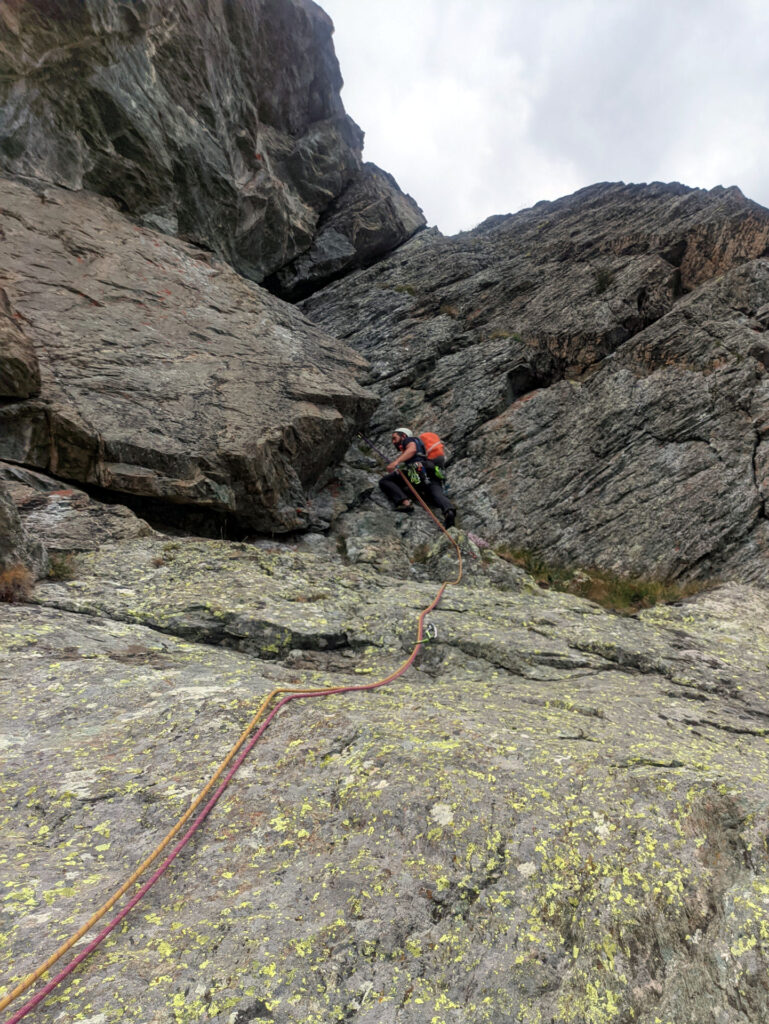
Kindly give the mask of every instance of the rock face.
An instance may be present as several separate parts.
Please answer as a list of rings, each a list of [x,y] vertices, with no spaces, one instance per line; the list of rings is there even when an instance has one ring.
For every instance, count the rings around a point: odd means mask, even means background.
[[[3,236],[0,240],[0,280],[35,347],[43,379],[39,397],[0,405],[0,458],[48,471],[66,480],[81,482],[169,506],[187,507],[233,519],[244,528],[280,532],[307,526],[313,519],[306,505],[323,470],[338,460],[377,402],[373,395],[353,383],[365,367],[360,357],[280,301],[194,247],[129,223],[107,200],[2,179]]]
[[[311,248],[321,216],[334,204],[345,206],[344,192],[371,175],[361,171],[362,132],[345,113],[339,94],[342,82],[331,40],[333,23],[312,0],[216,0],[202,5],[196,0],[97,0],[74,0],[53,4],[43,0],[16,0],[0,5],[0,169],[76,189],[89,189],[110,197],[143,222],[212,249],[257,282]],[[380,248],[386,238],[402,239],[405,224],[425,224],[417,207],[391,182],[391,201],[367,207]],[[348,255],[348,265],[367,261],[371,238],[364,237],[358,250],[353,232],[344,235],[357,251]],[[322,260],[313,257],[313,276],[317,278]],[[391,205],[408,207],[405,218]]]
[[[457,536],[473,572],[429,615],[438,632],[408,674],[385,689],[291,704],[265,734],[196,838],[124,924],[35,1014],[41,1024],[84,1016],[102,1023],[161,1021],[395,1024],[488,1024],[505,1020],[606,1024],[614,1020],[684,1024],[763,1024],[769,1013],[768,705],[769,605],[765,591],[727,586],[683,604],[621,619],[575,597],[541,591],[520,573],[499,586],[490,581],[497,559]],[[405,578],[395,579],[366,563],[265,542],[255,545],[146,536],[77,555],[75,579],[38,585],[35,606],[0,606],[0,670],[10,685],[0,687],[0,819],[4,892],[0,975],[6,988],[33,969],[111,893],[176,821],[272,687],[315,688],[370,682],[392,672],[414,647],[416,613],[436,595],[428,574],[438,555],[457,569],[445,540]],[[415,549],[391,536],[389,543],[408,563]]]
[[[0,479],[0,574],[23,566],[33,577],[43,576],[47,569],[47,554],[39,538],[35,535],[30,535],[22,523],[14,499]],[[0,592],[4,586],[0,581]]]
[[[17,323],[6,293],[0,287],[0,400],[19,399],[27,398],[38,393],[40,389],[40,375],[38,362],[32,345]]]
[[[76,488],[62,486],[61,482],[47,476],[9,464],[0,462],[0,480],[19,513],[22,525],[29,535],[42,542],[50,555],[68,555],[74,552],[94,550],[105,544],[124,539],[147,536],[153,532],[149,525],[124,506],[102,504]]]
[[[765,510],[769,479],[769,260],[769,213],[732,189],[694,190],[678,185],[624,186],[597,185],[554,203],[543,203],[514,216],[498,217],[451,239],[426,231],[377,266],[352,275],[311,296],[301,306],[320,325],[355,345],[373,364],[369,382],[383,398],[372,428],[386,441],[395,421],[420,429],[437,429],[453,449],[451,484],[468,526],[517,547],[538,549],[553,561],[597,566],[621,572],[685,578],[717,576],[769,582],[769,526]]]
[[[8,0],[0,5],[0,166],[28,177],[0,180],[0,646],[0,998],[103,904],[176,822],[272,689],[350,691],[290,703],[273,722],[195,838],[125,922],[34,1014],[39,1024],[198,1024],[503,1024],[766,1024],[769,1003],[769,596],[757,586],[727,583],[677,605],[622,618],[576,597],[542,591],[493,540],[619,571],[769,582],[769,214],[733,190],[601,185],[451,239],[419,230],[422,215],[381,170],[360,164],[360,131],[343,113],[328,20],[310,0],[66,0]],[[377,408],[366,378],[383,397],[373,431],[386,439],[394,422],[439,429],[455,453],[450,487],[468,527],[450,543],[421,512],[396,518],[386,507],[368,447],[350,443]],[[168,522],[179,508],[261,532],[306,531],[292,541],[227,542],[161,534],[124,507],[104,504],[72,482],[141,503]],[[382,688],[359,691],[412,662],[418,615],[452,579],[414,666]],[[303,303],[316,324],[217,258]],[[42,539],[61,564],[31,592],[24,579],[47,571]]]
[[[395,249],[425,225],[424,216],[411,198],[402,194],[393,177],[369,162],[344,193],[321,218],[316,239],[309,250],[284,267],[265,283],[283,297],[295,301],[318,289],[321,285],[354,269],[368,265]]]

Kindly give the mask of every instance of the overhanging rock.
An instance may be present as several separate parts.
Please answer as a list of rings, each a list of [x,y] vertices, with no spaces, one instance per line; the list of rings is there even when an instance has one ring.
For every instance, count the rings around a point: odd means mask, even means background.
[[[0,411],[0,457],[50,471],[58,477],[162,502],[189,506],[232,518],[248,529],[283,532],[307,526],[306,502],[319,475],[339,458],[376,406],[376,398],[354,382],[366,367],[362,357],[307,321],[300,313],[190,245],[130,223],[103,198],[6,180],[0,182],[4,235],[0,240],[0,273],[14,309],[20,314],[41,366],[40,396],[7,404]]]
[[[342,80],[332,43],[333,21],[311,0],[255,0],[206,4],[193,0],[145,0],[141,2],[65,0],[54,4],[34,1],[0,5],[0,169],[75,189],[88,189],[116,200],[122,209],[145,224],[208,247],[252,279],[259,282],[313,247],[321,220],[359,178],[363,133],[345,111],[340,95]],[[415,204],[391,180],[391,202],[367,204],[366,219],[380,245],[402,242],[404,225],[421,216]],[[370,240],[363,237],[358,255],[365,260]]]

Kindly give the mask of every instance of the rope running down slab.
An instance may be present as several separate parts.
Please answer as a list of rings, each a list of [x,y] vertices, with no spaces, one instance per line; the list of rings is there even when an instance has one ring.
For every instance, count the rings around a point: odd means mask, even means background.
[[[366,684],[308,690],[288,688],[275,688],[265,697],[256,713],[210,779],[184,814],[155,849],[109,899],[39,967],[25,978],[0,1001],[0,1011],[6,1008],[36,982],[90,930],[140,878],[167,848],[200,806],[231,763],[237,757],[229,771],[188,830],[162,863],[122,909],[76,957],[7,1020],[5,1024],[17,1024],[86,959],[127,915],[167,870],[211,812],[240,766],[276,716],[279,710],[293,700],[375,690],[391,683],[405,673],[415,660],[424,642],[424,619],[440,602],[447,586],[457,585],[461,581],[463,571],[461,550],[455,541],[402,472],[404,482],[420,504],[454,546],[458,559],[458,573],[456,579],[442,583],[434,599],[420,614],[418,619],[417,640],[408,658],[394,672],[382,679]],[[280,695],[284,695],[262,721],[271,703]],[[363,437],[365,442],[384,459],[375,447]],[[261,720],[258,730],[251,734]]]

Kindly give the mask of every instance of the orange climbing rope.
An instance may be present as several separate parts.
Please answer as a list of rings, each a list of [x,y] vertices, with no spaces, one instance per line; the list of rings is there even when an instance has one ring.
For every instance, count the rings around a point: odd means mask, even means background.
[[[291,700],[371,690],[385,686],[401,676],[413,663],[424,641],[424,620],[428,613],[437,607],[447,586],[461,582],[463,572],[461,551],[458,544],[436,517],[404,474],[400,473],[406,485],[420,504],[454,546],[458,559],[458,573],[456,579],[442,583],[434,599],[420,614],[418,619],[417,640],[408,658],[390,675],[371,683],[309,690],[284,687],[274,688],[264,699],[259,708],[215,772],[183,815],[154,850],[99,909],[43,963],[0,1000],[0,1012],[6,1008],[36,982],[73,947],[117,902],[139,879],[169,846],[211,791],[243,746],[247,744],[234,765],[188,831],[161,865],[118,914],[76,958],[8,1019],[5,1024],[16,1024],[36,1006],[90,954],[130,911],[163,874],[189,841],[213,808],[238,768],[280,709]],[[264,719],[270,704],[280,695],[284,695]],[[259,722],[262,726],[254,733]]]

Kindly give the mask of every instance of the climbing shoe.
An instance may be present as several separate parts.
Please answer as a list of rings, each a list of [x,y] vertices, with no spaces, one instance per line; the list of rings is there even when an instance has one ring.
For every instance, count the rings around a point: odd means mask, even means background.
[[[408,499],[403,500],[395,507],[395,511],[400,512],[409,513],[413,512],[413,503]]]
[[[449,509],[444,512],[444,525],[447,529],[453,526],[455,522],[456,514],[456,509]]]

